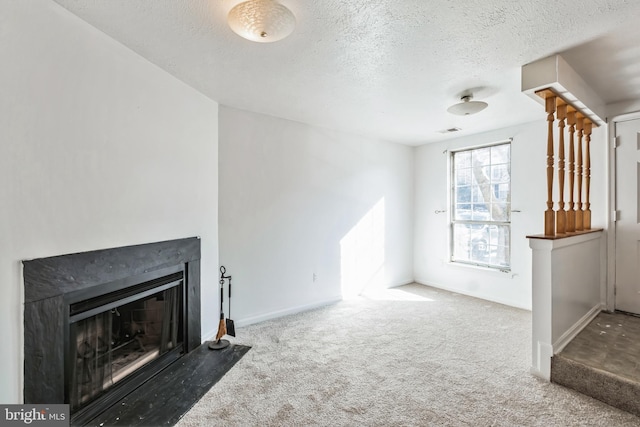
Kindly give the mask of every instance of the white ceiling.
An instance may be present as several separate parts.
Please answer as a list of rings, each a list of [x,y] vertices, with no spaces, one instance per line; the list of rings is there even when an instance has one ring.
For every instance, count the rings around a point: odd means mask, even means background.
[[[277,43],[254,43],[236,36],[226,24],[226,13],[241,0],[54,0],[79,17],[221,104],[366,136],[414,145],[545,118],[541,106],[520,92],[520,67],[529,62],[570,49],[563,55],[607,103],[640,98],[640,0],[533,0],[529,1],[499,0],[281,0],[297,17],[297,28],[291,36]],[[490,103],[488,108],[475,116],[459,117],[447,113],[445,108],[458,101],[462,92],[473,87],[475,99]],[[443,136],[438,130],[459,126],[463,131]]]

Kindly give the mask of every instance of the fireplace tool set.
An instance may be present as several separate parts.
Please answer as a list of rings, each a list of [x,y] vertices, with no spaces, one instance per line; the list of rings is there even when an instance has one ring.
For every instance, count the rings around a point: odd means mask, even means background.
[[[225,335],[227,335],[235,337],[235,330],[234,321],[230,319],[230,313],[231,285],[232,275],[226,276],[226,267],[222,266],[220,268],[221,277],[220,275],[220,315],[219,326],[215,341],[211,341],[208,346],[213,350],[219,350],[227,347],[231,343],[227,340],[221,338]],[[223,307],[224,284],[227,279],[228,280],[229,318],[225,318]]]

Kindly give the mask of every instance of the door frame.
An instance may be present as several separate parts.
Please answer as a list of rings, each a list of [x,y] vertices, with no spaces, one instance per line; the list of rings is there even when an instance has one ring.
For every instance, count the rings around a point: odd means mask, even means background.
[[[607,221],[608,225],[607,242],[607,282],[605,299],[606,303],[606,310],[610,312],[615,311],[615,304],[616,296],[615,292],[616,280],[616,231],[615,211],[617,210],[616,193],[616,167],[617,163],[616,148],[616,129],[618,123],[638,119],[640,119],[640,111],[630,113],[620,114],[612,117],[609,122],[607,139],[609,172],[608,176],[609,184],[608,190],[609,194],[607,205]]]

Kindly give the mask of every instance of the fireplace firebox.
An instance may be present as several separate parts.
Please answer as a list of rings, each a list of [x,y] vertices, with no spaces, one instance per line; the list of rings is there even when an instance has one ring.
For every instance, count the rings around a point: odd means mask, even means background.
[[[25,368],[24,395],[25,403],[69,403],[72,424],[85,424],[141,385],[163,369],[200,344],[200,240],[196,238],[183,239],[24,261],[25,303]]]
[[[70,411],[74,413],[107,393],[111,388],[146,366],[163,357],[177,356],[182,353],[183,321],[182,299],[183,289],[183,270],[150,281],[93,298],[69,304],[69,345],[65,358],[68,374],[66,378],[66,398],[70,404]]]

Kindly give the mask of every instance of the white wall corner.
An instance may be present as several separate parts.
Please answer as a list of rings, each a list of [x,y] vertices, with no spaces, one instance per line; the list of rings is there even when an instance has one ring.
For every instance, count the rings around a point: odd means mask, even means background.
[[[535,92],[549,88],[553,90],[565,100],[571,103],[596,124],[601,125],[605,123],[607,115],[607,110],[601,98],[565,60],[558,54],[524,65],[521,70],[522,84],[521,91],[540,103],[545,102]]]

